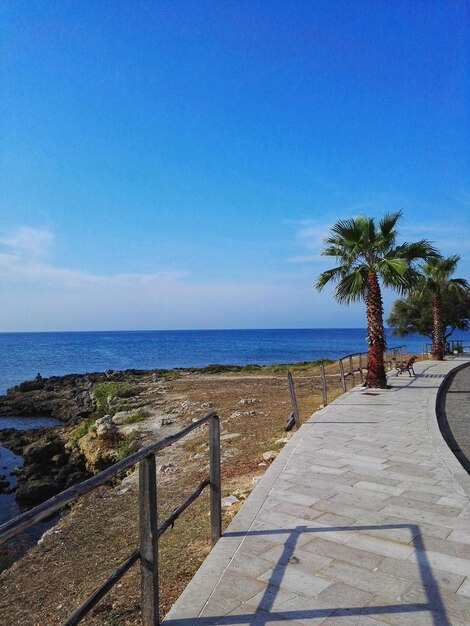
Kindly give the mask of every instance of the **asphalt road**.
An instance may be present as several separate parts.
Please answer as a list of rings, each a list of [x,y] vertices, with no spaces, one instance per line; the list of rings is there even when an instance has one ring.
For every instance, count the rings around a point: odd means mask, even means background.
[[[440,428],[448,444],[456,456],[470,475],[470,365],[468,365],[453,374],[447,383],[446,388],[441,396],[441,400],[438,407],[438,413]]]

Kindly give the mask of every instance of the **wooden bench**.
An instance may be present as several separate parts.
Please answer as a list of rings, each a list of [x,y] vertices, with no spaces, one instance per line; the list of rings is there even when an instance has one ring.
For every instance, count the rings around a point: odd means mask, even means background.
[[[396,376],[404,372],[408,372],[410,377],[415,375],[414,369],[413,366],[416,360],[416,356],[412,356],[407,360],[409,361],[403,362],[399,365],[397,364],[396,368],[397,372]]]

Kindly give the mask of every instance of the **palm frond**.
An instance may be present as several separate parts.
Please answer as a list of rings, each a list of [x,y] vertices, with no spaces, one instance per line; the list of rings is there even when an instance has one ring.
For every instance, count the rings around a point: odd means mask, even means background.
[[[448,288],[453,291],[469,291],[470,289],[470,283],[465,279],[461,278],[458,278],[454,279],[450,279],[448,282]]]
[[[337,266],[337,267],[327,270],[321,273],[318,277],[316,281],[314,286],[317,290],[321,291],[329,282],[335,282],[339,280],[344,275],[345,271],[344,266]]]
[[[435,247],[427,239],[423,239],[416,242],[410,243],[406,242],[395,248],[393,252],[393,256],[405,258],[409,261],[423,260],[427,261],[431,259],[440,257],[439,253]]]
[[[338,302],[348,304],[365,298],[367,287],[367,268],[362,266],[345,275],[343,275],[339,281],[334,293],[335,298]]]
[[[398,220],[402,215],[401,210],[397,212],[385,214],[379,223],[379,234],[377,238],[377,248],[382,254],[386,255],[395,245],[397,235],[396,224]]]

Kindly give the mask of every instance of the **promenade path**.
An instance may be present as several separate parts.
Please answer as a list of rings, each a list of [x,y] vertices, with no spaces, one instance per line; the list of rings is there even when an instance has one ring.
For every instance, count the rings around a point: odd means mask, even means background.
[[[164,626],[240,625],[379,626],[390,624],[401,626],[470,626],[470,478],[447,447],[438,429],[435,408],[438,389],[446,375],[454,368],[470,360],[468,355],[442,362],[425,361],[415,365],[416,378],[390,376],[391,390],[368,390],[357,387],[311,417],[286,444],[163,622]]]

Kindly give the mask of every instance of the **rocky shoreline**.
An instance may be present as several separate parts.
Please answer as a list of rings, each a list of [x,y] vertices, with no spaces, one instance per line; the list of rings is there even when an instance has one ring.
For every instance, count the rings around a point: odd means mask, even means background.
[[[14,470],[17,480],[16,486],[12,488],[7,484],[3,492],[8,493],[15,492],[15,498],[20,510],[24,511],[44,501],[63,490],[87,478],[91,475],[87,470],[82,455],[66,449],[66,442],[57,431],[60,427],[48,427],[39,429],[24,430],[6,429],[0,431],[0,440],[6,448],[23,457],[23,466]],[[5,483],[9,482],[4,478]]]
[[[0,415],[20,417],[52,417],[61,421],[64,425],[26,430],[19,430],[12,428],[0,429],[0,440],[6,448],[23,457],[24,466],[14,469],[18,484],[11,486],[9,476],[0,474],[0,493],[15,493],[15,499],[21,511],[27,510],[112,464],[117,458],[116,448],[122,440],[118,427],[112,420],[113,415],[106,415],[106,411],[115,399],[112,393],[105,400],[105,407],[100,406],[95,393],[98,385],[113,388],[117,385],[127,385],[149,373],[133,370],[119,372],[92,373],[39,378],[8,389],[6,395],[0,397]]]

